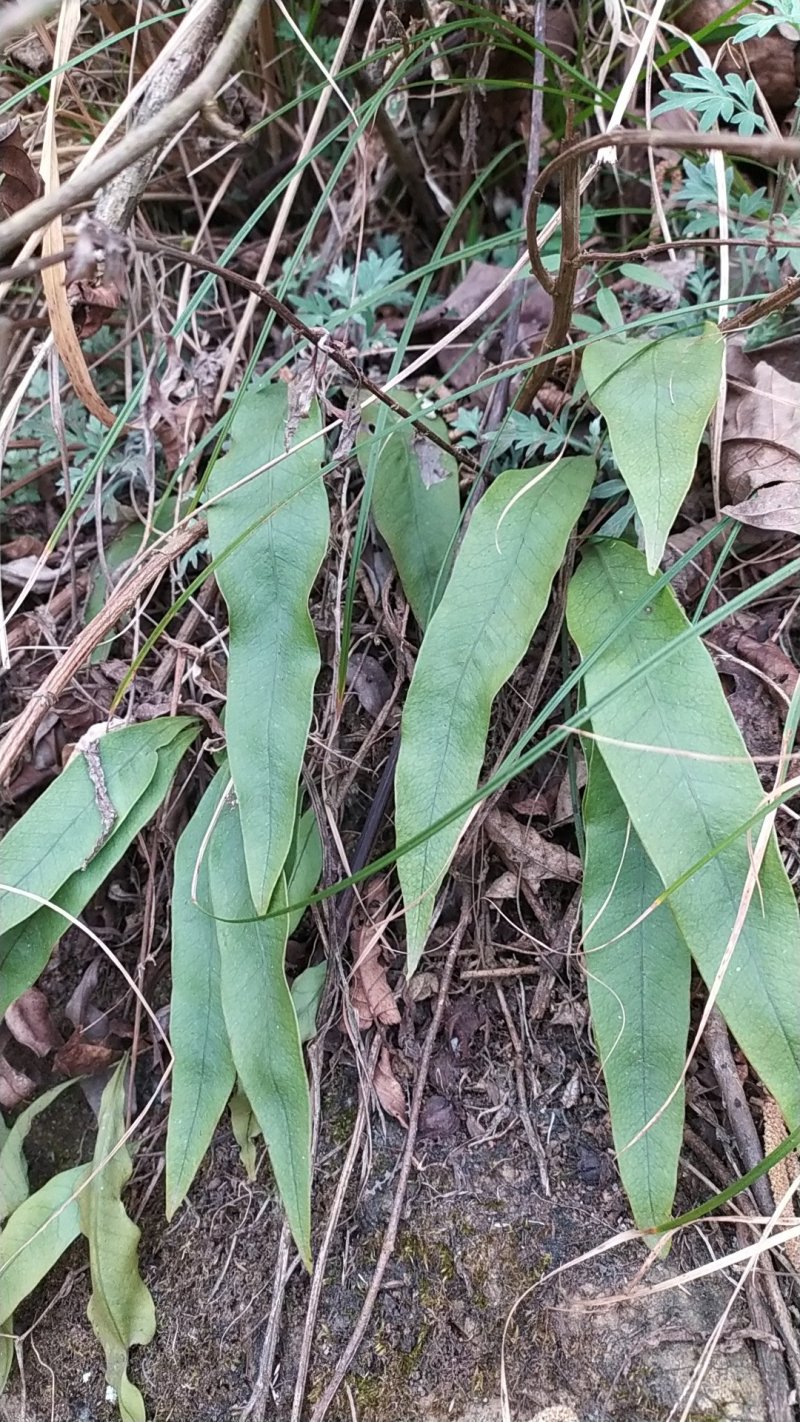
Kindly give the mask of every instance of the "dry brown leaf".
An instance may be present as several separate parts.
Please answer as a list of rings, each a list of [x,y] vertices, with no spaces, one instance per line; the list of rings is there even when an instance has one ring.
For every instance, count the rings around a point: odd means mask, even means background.
[[[40,195],[41,189],[40,179],[23,146],[19,118],[0,121],[0,214],[5,218],[20,210]]]
[[[76,1030],[54,1056],[54,1069],[65,1076],[90,1076],[105,1070],[117,1059],[119,1052],[106,1044],[89,1042],[81,1030]]]
[[[752,369],[752,386],[733,390],[726,405],[721,462],[723,485],[730,501],[722,511],[751,527],[794,533],[800,532],[800,425],[797,419],[800,385],[781,374],[767,362],[761,360]]]
[[[65,283],[66,270],[63,262],[44,268],[41,277],[55,345],[76,394],[90,412],[108,429],[114,425],[116,418],[95,388],[75,329]],[[47,194],[57,193],[60,184],[60,177],[56,130],[56,118],[59,96],[64,75],[55,73],[51,83],[46,112],[40,171]],[[53,62],[55,70],[68,62],[73,39],[81,19],[81,0],[62,0]],[[63,220],[59,215],[45,229],[41,247],[45,257],[64,250]]]
[[[6,1110],[12,1110],[31,1098],[35,1094],[36,1086],[34,1081],[23,1072],[11,1066],[2,1054],[0,1054],[0,1107]]]
[[[486,818],[485,825],[489,836],[510,868],[519,873],[524,888],[532,895],[537,895],[543,881],[547,879],[576,882],[581,878],[582,868],[580,860],[566,849],[547,840],[533,826],[521,824],[512,814],[494,809]]]
[[[753,528],[796,534],[800,533],[800,485],[786,482],[761,488],[743,503],[723,506],[722,512]]]
[[[373,1087],[383,1109],[400,1122],[403,1126],[407,1126],[406,1106],[404,1092],[393,1070],[390,1055],[386,1047],[383,1047],[377,1062],[373,1078]]]
[[[142,419],[135,421],[154,433],[161,443],[169,470],[174,471],[190,452],[213,412],[213,398],[217,383],[210,378],[211,364],[207,356],[198,362],[195,370],[187,368],[180,357],[176,342],[166,333],[163,338],[168,355],[167,367],[158,379],[151,375],[144,398]]]
[[[38,1057],[43,1057],[62,1046],[62,1039],[52,1020],[47,999],[44,993],[36,988],[30,988],[7,1009],[5,1015],[5,1022],[17,1042],[33,1051]]]
[[[745,632],[731,639],[731,649],[737,651],[742,659],[765,674],[769,689],[777,688],[778,692],[783,692],[788,697],[792,695],[800,675],[799,670],[778,645],[771,641],[761,642]]]
[[[366,1030],[376,1023],[395,1025],[400,1022],[401,1017],[380,958],[380,941],[371,927],[366,926],[355,930],[353,937],[353,949],[354,965],[351,987],[351,1003],[361,1030]]]

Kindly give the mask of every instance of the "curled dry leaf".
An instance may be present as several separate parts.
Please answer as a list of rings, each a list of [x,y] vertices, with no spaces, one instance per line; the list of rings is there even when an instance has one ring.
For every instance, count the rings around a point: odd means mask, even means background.
[[[36,1083],[22,1071],[15,1068],[0,1053],[0,1106],[5,1110],[13,1110],[27,1100],[32,1098],[36,1089]]]
[[[800,385],[782,375],[767,362],[761,360],[752,369],[752,387],[733,389],[726,405],[721,464],[724,487],[731,501],[722,511],[752,527],[795,533],[800,532],[800,430],[797,419]]]
[[[527,895],[535,898],[544,880],[549,879],[572,882],[580,881],[582,869],[580,860],[563,847],[547,840],[531,826],[522,824],[511,814],[496,809],[488,815],[485,822],[487,833],[510,868],[519,873],[522,885]]]
[[[388,1050],[385,1046],[380,1053],[373,1077],[373,1087],[383,1109],[406,1127],[407,1121],[405,1098],[403,1090],[394,1072]]]
[[[41,187],[40,179],[23,146],[18,117],[4,121],[0,120],[0,215],[7,217],[19,211],[40,195]]]
[[[401,1018],[380,957],[380,941],[370,925],[355,930],[353,937],[353,951],[354,965],[351,989],[351,1003],[361,1030],[366,1030],[374,1024],[395,1025],[400,1022]]]
[[[33,1051],[38,1057],[43,1057],[62,1046],[62,1039],[52,1020],[46,996],[40,989],[30,988],[7,1009],[5,1015],[5,1022],[17,1042]]]

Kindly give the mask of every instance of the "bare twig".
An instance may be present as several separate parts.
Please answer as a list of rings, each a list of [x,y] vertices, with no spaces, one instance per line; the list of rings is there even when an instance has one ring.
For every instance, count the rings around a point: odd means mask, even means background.
[[[269,1317],[260,1355],[257,1376],[249,1398],[240,1415],[240,1422],[250,1418],[255,1422],[264,1422],[272,1379],[287,1280],[298,1261],[297,1256],[290,1267],[289,1256],[291,1237],[288,1225],[284,1222],[279,1240],[278,1255]]]
[[[540,358],[529,372],[514,402],[515,409],[524,412],[529,411],[534,398],[554,370],[557,357],[551,353],[560,351],[566,342],[571,324],[577,278],[580,268],[580,183],[579,160],[571,151],[561,171],[560,194],[562,218],[562,240],[558,275],[554,282],[543,267],[536,239],[530,247],[530,228],[528,232],[529,249],[532,265],[541,284],[552,293],[553,307],[549,325],[540,350]],[[533,199],[528,210],[535,209]]]
[[[425,1042],[420,1062],[411,1105],[408,1132],[399,1170],[399,1175],[391,1210],[380,1253],[359,1317],[348,1342],[338,1361],[334,1374],[323,1395],[312,1412],[310,1422],[323,1422],[364,1338],[394,1247],[413,1161],[413,1155],[433,1048],[441,1023],[455,965],[469,923],[470,903],[465,895],[458,922],[442,973],[435,1009]]]
[[[0,746],[0,785],[5,781],[43,719],[79,669],[87,662],[95,648],[103,642],[119,620],[129,611],[139,597],[161,577],[173,559],[184,553],[206,534],[206,520],[199,518],[193,522],[180,527],[143,558],[139,566],[128,579],[114,590],[103,608],[81,632],[68,650],[45,679],[40,689],[33,693],[24,711],[17,717]]]
[[[54,193],[32,202],[0,223],[0,255],[5,253],[75,205],[92,197],[96,191],[180,129],[216,92],[227,76],[233,62],[259,12],[261,0],[240,0],[239,6],[217,49],[201,74],[174,99],[143,125],[132,130],[110,151],[98,157],[85,172],[74,174]]]
[[[401,418],[409,422],[418,433],[450,455],[457,454],[460,462],[474,474],[479,473],[479,464],[465,452],[456,449],[424,421],[413,417],[409,420],[408,410],[367,376],[323,329],[310,327],[264,285],[218,264],[194,252],[186,252],[163,243],[137,238],[134,245],[141,251],[187,263],[247,290],[260,303],[272,311],[293,330],[343,370],[357,387],[362,387]]]
[[[334,1198],[326,1223],[324,1236],[317,1253],[307,1307],[298,1363],[290,1422],[298,1422],[302,1412],[317,1318],[331,1246],[336,1232],[354,1167],[359,1154],[368,1117],[369,1093],[361,1092],[358,1111],[346,1157],[340,1173]],[[372,1078],[382,1044],[381,1036],[375,1035],[368,1062],[368,1075]]]
[[[187,35],[184,43],[158,71],[144,94],[131,132],[136,132],[161,113],[197,75],[204,56],[215,43],[231,9],[232,0],[213,0]],[[151,175],[156,158],[155,148],[151,147],[136,161],[129,164],[105,186],[95,206],[94,218],[116,231],[126,231]]]
[[[538,44],[534,55],[531,97],[530,130],[524,198],[524,207],[526,211],[537,179],[541,161],[541,146],[543,111],[543,87],[545,68],[544,62],[546,31],[546,0],[536,0],[534,15],[534,36]],[[496,384],[490,395],[486,410],[485,427],[489,430],[495,430],[506,413],[511,378],[510,374]],[[521,305],[512,301],[504,333],[501,359],[503,363],[511,361],[518,341]]]

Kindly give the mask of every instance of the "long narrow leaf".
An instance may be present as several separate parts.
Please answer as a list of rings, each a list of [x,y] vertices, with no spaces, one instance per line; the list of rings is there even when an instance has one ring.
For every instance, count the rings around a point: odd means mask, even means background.
[[[87,1166],[81,1166],[57,1174],[21,1204],[10,1217],[0,1236],[0,1319],[8,1319],[22,1302],[43,1280],[67,1248],[81,1233],[78,1199],[78,1191],[87,1173]]]
[[[413,426],[391,411],[385,411],[385,426],[389,431],[376,464],[372,498],[372,512],[377,528],[391,551],[404,591],[420,628],[424,628],[445,587],[460,517],[457,459],[426,440]],[[419,401],[403,390],[395,392],[395,398],[420,418]],[[448,429],[440,417],[428,417],[431,428],[445,438]],[[359,442],[359,460],[365,470],[370,450]]]
[[[118,812],[117,825],[108,841],[82,866],[84,852],[94,844],[96,807],[93,803],[59,849],[59,874],[71,862],[73,872],[46,896],[71,915],[78,916],[103,883],[141,829],[146,825],[164,800],[180,760],[196,734],[196,723],[188,718],[163,718],[109,734],[100,742],[109,796]],[[56,942],[69,926],[63,916],[51,908],[36,908],[35,902],[8,894],[0,897],[0,910],[4,915],[8,901],[14,898],[26,907],[29,917],[0,936],[0,1013],[38,979]],[[3,883],[16,882],[7,871],[15,866],[27,889],[37,881],[30,862],[26,875],[21,849],[15,861],[6,863],[5,842],[0,850]],[[20,826],[38,809],[50,790],[21,818]],[[47,834],[47,821],[37,816],[43,836]],[[50,802],[54,816],[58,815],[58,803]],[[46,856],[40,860],[42,872],[47,866]],[[27,852],[31,855],[29,835]]]
[[[234,1086],[235,1074],[222,1008],[220,989],[220,954],[215,920],[209,915],[208,858],[202,845],[230,775],[226,765],[217,773],[180,838],[175,853],[172,906],[172,987],[170,1017],[170,1039],[175,1058],[166,1147],[166,1213],[169,1220],[186,1196]],[[197,864],[197,903],[192,900],[192,886]]]
[[[669,898],[676,922],[707,985],[713,981],[734,929],[751,862],[747,836],[741,835],[716,852],[763,803],[762,788],[707,651],[699,641],[685,643],[646,674],[630,679],[644,661],[687,629],[687,620],[670,590],[664,589],[634,618],[585,674],[587,708],[617,687],[620,691],[593,713],[593,732],[613,740],[601,742],[603,756],[642,844],[666,887],[710,853],[714,856]],[[773,836],[760,869],[758,884],[719,992],[718,1004],[743,1051],[779,1104],[790,1126],[800,1125],[800,920],[796,901]],[[605,540],[588,551],[571,584],[568,606],[569,627],[584,657],[598,645],[649,586],[644,557],[628,545]]]
[[[252,918],[254,910],[249,891],[238,807],[228,798],[213,833],[209,854],[209,883],[220,948],[222,1005],[236,1071],[266,1140],[275,1179],[297,1247],[304,1261],[310,1265],[311,1127],[310,1097],[296,1014],[285,976],[286,915],[280,915],[259,921],[231,922],[224,920]],[[286,905],[284,880],[280,880],[272,907]]]
[[[51,899],[71,875],[94,858],[104,827],[96,789],[86,757],[81,752],[6,834],[0,849],[0,881]],[[102,769],[107,794],[120,824],[146,789],[156,771],[158,748],[173,738],[176,724],[168,717],[108,733],[97,742],[97,753]],[[0,889],[0,925],[3,935],[37,911],[34,901]]]
[[[123,1059],[105,1089],[101,1100],[94,1160],[95,1173],[80,1196],[81,1227],[88,1240],[92,1289],[88,1310],[89,1320],[106,1354],[106,1380],[115,1390],[122,1422],[147,1422],[143,1397],[127,1375],[129,1349],[132,1345],[150,1343],[155,1331],[155,1312],[152,1298],[137,1269],[140,1230],[129,1217],[120,1197],[133,1169],[127,1147],[117,1148],[124,1132],[125,1063]]]
[[[584,944],[588,991],[594,1037],[606,1082],[618,1165],[637,1225],[644,1230],[662,1222],[670,1213],[674,1198],[684,1118],[684,1094],[681,1088],[665,1112],[653,1120],[679,1080],[684,1062],[689,1021],[690,954],[668,905],[662,905],[640,923],[636,923],[664,888],[636,833],[600,754],[594,748],[589,757],[588,782],[583,804],[586,851],[583,888]],[[629,1144],[645,1129],[645,1134],[633,1145]]]
[[[442,599],[424,636],[404,711],[395,789],[397,844],[413,839],[465,799],[476,786],[483,761],[492,701],[525,653],[546,606],[551,584],[563,557],[569,535],[589,494],[595,466],[588,458],[564,459],[512,503],[513,498],[536,477],[537,470],[505,471],[478,503]],[[435,895],[466,823],[462,820],[439,831],[397,861],[406,912],[408,974],[415,970],[427,937]]]
[[[209,534],[213,555],[218,558],[248,530],[254,529],[219,566],[218,579],[229,611],[230,633],[226,730],[231,771],[239,800],[250,892],[258,913],[266,912],[288,856],[294,831],[298,783],[311,719],[313,690],[320,666],[319,648],[308,610],[309,596],[327,547],[329,520],[327,499],[321,476],[322,438],[315,438],[296,453],[286,454],[287,443],[301,443],[321,429],[317,408],[290,433],[287,386],[281,382],[259,386],[243,398],[232,427],[232,450],[214,466],[208,493],[216,499],[251,474],[256,476],[208,507]],[[281,461],[267,470],[262,467],[277,457]]]

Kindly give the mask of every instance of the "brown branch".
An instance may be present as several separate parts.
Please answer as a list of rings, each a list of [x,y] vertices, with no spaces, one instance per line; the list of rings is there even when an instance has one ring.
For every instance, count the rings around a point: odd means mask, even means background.
[[[240,0],[239,6],[219,45],[200,76],[185,88],[181,94],[140,127],[132,129],[114,148],[98,157],[85,172],[75,173],[54,193],[32,202],[0,223],[0,255],[4,254],[75,205],[93,197],[97,190],[182,128],[223,83],[259,12],[261,0]]]
[[[534,269],[541,283],[544,276],[550,283],[553,305],[548,329],[544,337],[536,365],[531,368],[514,402],[514,409],[524,412],[529,411],[535,396],[554,371],[557,357],[553,352],[559,352],[566,343],[572,319],[576,284],[580,266],[580,180],[579,161],[573,150],[569,150],[568,159],[562,167],[560,182],[560,194],[562,218],[562,241],[558,275],[554,283],[546,272],[541,261],[536,240],[530,246],[530,227],[528,231],[529,252]],[[538,181],[532,194],[528,212],[535,211],[535,195],[539,187]]]
[[[461,463],[474,474],[480,473],[480,465],[465,452],[454,448],[447,439],[440,436],[424,421],[417,418],[409,418],[407,409],[361,371],[355,363],[324,330],[310,327],[295,314],[292,309],[261,284],[199,255],[162,243],[136,237],[134,241],[137,249],[143,252],[185,262],[248,291],[299,335],[342,369],[358,387],[362,387],[406,422],[410,423],[420,435],[450,455],[456,455]]]
[[[136,132],[161,113],[200,72],[204,56],[218,40],[231,8],[232,0],[215,0],[199,16],[167,63],[159,67],[142,97],[131,132]],[[153,146],[137,160],[129,164],[103,188],[96,202],[93,218],[118,232],[127,230],[151,175],[157,155]]]
[[[4,783],[38,727],[77,672],[144,592],[164,574],[173,559],[183,554],[206,534],[206,520],[199,518],[190,524],[179,528],[144,557],[138,567],[125,582],[115,587],[106,604],[82,631],[45,679],[40,689],[33,692],[26,708],[16,719],[0,745],[0,784]]]

